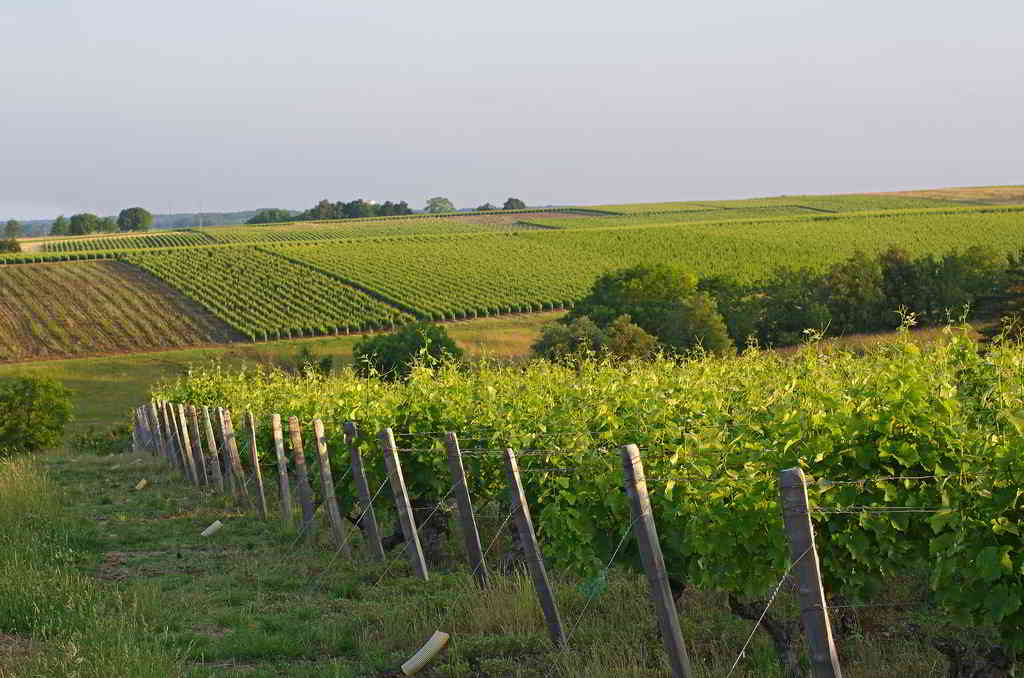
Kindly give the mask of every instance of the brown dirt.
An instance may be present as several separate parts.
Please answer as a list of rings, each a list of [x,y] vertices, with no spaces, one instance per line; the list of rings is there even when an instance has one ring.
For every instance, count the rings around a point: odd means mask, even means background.
[[[0,676],[6,675],[7,669],[15,669],[21,665],[30,657],[39,651],[34,641],[26,636],[4,633],[0,633]]]
[[[115,261],[31,264],[0,267],[0,287],[5,291],[0,300],[0,362],[84,356],[100,353],[138,352],[237,341],[241,336],[201,307],[149,274],[131,265]]]
[[[872,193],[866,195],[879,195],[914,198],[960,201],[967,203],[998,204],[1024,204],[1024,186],[994,186],[990,187],[960,187],[880,193]]]
[[[581,212],[558,212],[542,211],[521,212],[510,214],[482,214],[462,213],[442,216],[458,218],[467,222],[490,225],[514,225],[521,222],[527,222],[537,219],[574,219],[594,215]]]

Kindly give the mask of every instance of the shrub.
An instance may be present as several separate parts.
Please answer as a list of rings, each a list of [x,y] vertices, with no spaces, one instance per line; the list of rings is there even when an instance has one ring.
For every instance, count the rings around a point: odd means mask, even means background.
[[[403,378],[411,372],[413,366],[418,363],[428,364],[463,357],[463,351],[459,349],[443,327],[424,322],[406,325],[394,333],[365,337],[356,343],[352,350],[357,373],[364,377],[374,372],[390,379]]]
[[[71,438],[70,447],[73,452],[81,454],[102,455],[122,454],[131,450],[131,427],[125,424],[121,424],[104,431],[96,431],[91,428],[86,432],[75,435]]]
[[[58,443],[62,438],[66,424],[72,419],[70,393],[61,383],[49,378],[27,377],[16,377],[0,380],[0,411],[3,415],[0,419],[0,458],[35,452]]]

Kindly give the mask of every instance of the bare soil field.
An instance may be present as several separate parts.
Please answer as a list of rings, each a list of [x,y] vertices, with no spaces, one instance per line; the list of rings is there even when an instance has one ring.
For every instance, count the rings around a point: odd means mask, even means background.
[[[959,201],[988,204],[1019,204],[1024,203],[1024,186],[995,186],[991,187],[961,187],[868,194],[875,195],[902,196],[912,198],[924,198]]]
[[[0,273],[0,362],[22,361],[51,357],[69,357],[119,352],[130,352],[233,341],[241,338],[236,332],[156,278],[130,265],[112,261],[95,261],[1,267]]]

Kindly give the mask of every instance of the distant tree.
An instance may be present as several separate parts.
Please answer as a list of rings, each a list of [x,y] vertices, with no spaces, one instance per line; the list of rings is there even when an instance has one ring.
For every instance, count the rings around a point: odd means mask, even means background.
[[[346,203],[338,203],[340,206],[340,218],[366,218],[376,216],[376,205],[367,202],[361,199],[357,199]]]
[[[324,220],[337,219],[341,218],[341,203],[331,203],[328,199],[323,199],[312,208],[301,214],[303,220]]]
[[[523,201],[517,198],[511,197],[505,201],[502,209],[507,210],[512,210],[525,209],[526,205]]]
[[[99,229],[100,221],[99,217],[91,213],[80,213],[74,215],[70,218],[68,232],[71,235],[81,235],[93,233]]]
[[[476,208],[477,211],[496,211],[500,208],[488,202],[481,205]]]
[[[877,258],[870,257],[862,252],[856,252],[847,259],[832,265],[826,273],[822,282],[824,286],[823,295],[831,316],[831,331],[838,334],[874,331],[894,324],[898,327],[899,317],[896,308],[887,308],[882,269]]]
[[[21,252],[21,245],[16,239],[0,239],[0,253],[14,253]]]
[[[452,202],[444,197],[439,196],[435,197],[429,198],[426,204],[425,211],[429,213],[439,213],[452,212],[456,211]]]
[[[587,296],[578,302],[566,317],[567,321],[586,316],[602,328],[607,328],[624,315],[630,316],[632,322],[647,333],[654,336],[668,350],[685,351],[699,346],[712,353],[728,353],[734,350],[727,328],[710,295],[697,289],[695,277],[662,265],[645,266],[641,265],[604,274],[596,281]]]
[[[5,237],[10,240],[14,240],[20,236],[22,232],[22,227],[19,221],[11,219],[5,223],[4,233]]]
[[[800,343],[805,337],[805,330],[812,329],[820,330],[828,328],[831,322],[831,315],[823,295],[822,278],[820,274],[807,268],[795,269],[788,267],[778,267],[761,286],[762,319],[758,326],[758,340],[766,346],[782,346]]]
[[[405,326],[396,332],[389,334],[369,335],[357,342],[353,348],[353,358],[357,373],[366,376],[376,373],[388,379],[403,378],[409,374],[416,363],[463,358],[463,352],[454,342],[443,327],[429,323],[421,322]]]
[[[54,221],[51,227],[50,234],[54,236],[61,235],[67,235],[69,232],[69,227],[67,219],[63,215],[59,215]]]
[[[540,337],[531,346],[534,355],[557,362],[570,362],[586,355],[599,353],[606,340],[605,334],[594,321],[584,315],[564,323],[558,322],[546,324],[542,329]]]
[[[117,219],[117,226],[120,231],[148,231],[153,221],[153,215],[142,207],[132,207],[121,210]]]
[[[253,225],[288,222],[295,219],[288,210],[274,208],[260,211],[249,219],[244,223]]]
[[[54,445],[60,441],[67,423],[71,420],[72,412],[70,393],[61,383],[49,378],[37,377],[16,377],[0,380],[0,411],[17,415],[0,417],[0,458],[35,452]]]
[[[715,300],[717,310],[722,316],[734,344],[740,348],[747,346],[751,338],[758,336],[758,327],[762,317],[762,298],[755,286],[741,282],[729,275],[719,275],[701,279],[696,288],[711,295]]]
[[[101,217],[98,222],[97,231],[107,233],[115,232],[118,230],[117,221],[112,217]]]
[[[412,210],[404,200],[397,203],[386,201],[385,202],[377,206],[376,213],[377,216],[392,216],[413,214]]]

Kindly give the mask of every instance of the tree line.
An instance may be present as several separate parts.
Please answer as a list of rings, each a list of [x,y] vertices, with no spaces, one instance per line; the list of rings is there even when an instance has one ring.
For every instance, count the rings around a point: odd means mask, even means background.
[[[303,221],[326,220],[359,219],[375,217],[408,215],[414,213],[406,201],[377,203],[358,199],[347,202],[342,201],[334,202],[323,199],[311,208],[296,214],[284,209],[270,209],[262,210],[245,222],[251,225]],[[434,214],[440,214],[458,211],[450,199],[442,196],[428,198],[423,212]],[[476,208],[477,211],[490,211],[520,209],[527,208],[521,199],[509,197],[501,209],[488,202]]]
[[[153,214],[141,207],[131,207],[121,210],[116,220],[113,216],[102,217],[86,212],[75,214],[68,218],[63,215],[58,216],[51,225],[50,236],[84,235],[96,233],[148,231],[153,221]]]
[[[547,326],[533,348],[536,355],[557,360],[574,359],[582,352],[606,354],[622,358],[649,357],[658,352],[683,353],[697,348],[723,355],[752,343],[775,348],[800,343],[810,331],[827,337],[897,329],[910,317],[917,325],[932,326],[953,321],[1003,317],[1003,323],[985,332],[990,337],[1006,327],[1024,336],[1024,249],[1002,256],[990,248],[979,247],[914,257],[897,246],[873,256],[858,252],[822,271],[781,266],[760,281],[746,282],[728,274],[700,278],[664,265],[631,267],[600,276],[588,294],[561,320]]]

